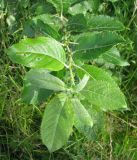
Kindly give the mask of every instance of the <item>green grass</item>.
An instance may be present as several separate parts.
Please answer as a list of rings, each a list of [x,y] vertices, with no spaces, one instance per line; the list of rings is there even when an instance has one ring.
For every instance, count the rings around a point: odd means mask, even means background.
[[[132,46],[128,44],[121,49],[123,57],[127,59],[130,64],[130,66],[123,68],[117,68],[115,73],[121,81],[121,86],[127,98],[128,105],[131,110],[124,112],[115,112],[107,115],[106,124],[105,126],[106,130],[102,136],[98,135],[96,140],[88,140],[75,130],[68,143],[64,148],[52,154],[50,154],[45,146],[41,142],[39,134],[39,128],[43,111],[45,105],[43,104],[39,107],[30,105],[30,106],[24,104],[20,99],[23,79],[26,69],[18,65],[12,64],[5,52],[6,48],[17,41],[22,37],[21,32],[22,25],[20,22],[25,21],[29,11],[26,9],[20,13],[19,18],[19,27],[14,34],[11,34],[6,23],[6,17],[12,11],[6,10],[1,10],[0,15],[0,38],[0,160],[16,160],[20,159],[25,160],[136,160],[137,158],[137,82],[137,37],[137,8],[133,0],[123,0],[114,4],[106,3],[106,7],[104,10],[104,14],[115,15],[124,22],[128,29],[124,33],[126,40],[131,39],[133,42]],[[16,8],[16,12],[20,10],[18,4],[14,4],[14,8]]]

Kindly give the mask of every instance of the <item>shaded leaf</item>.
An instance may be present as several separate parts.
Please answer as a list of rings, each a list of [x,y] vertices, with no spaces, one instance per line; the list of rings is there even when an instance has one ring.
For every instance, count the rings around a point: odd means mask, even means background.
[[[69,20],[67,26],[69,31],[70,30],[72,32],[80,32],[84,31],[87,27],[87,23],[86,19],[83,14],[78,14],[76,15],[71,17]]]
[[[27,73],[25,78],[34,85],[39,87],[40,88],[44,88],[49,90],[60,91],[66,90],[66,87],[64,82],[58,78],[50,74],[49,71],[41,69],[33,69],[31,70]]]
[[[35,105],[45,101],[52,95],[53,91],[41,88],[40,88],[37,86],[36,85],[32,85],[31,83],[26,82],[24,85],[24,87],[22,93],[22,98],[25,103],[29,104],[33,104]]]

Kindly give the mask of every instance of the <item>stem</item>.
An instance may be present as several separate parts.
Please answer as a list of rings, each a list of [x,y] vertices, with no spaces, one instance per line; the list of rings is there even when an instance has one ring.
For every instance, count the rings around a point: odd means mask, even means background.
[[[70,77],[71,83],[71,87],[74,86],[75,86],[75,81],[73,71],[73,64],[72,53],[67,45],[68,56],[69,60],[68,59],[69,63],[69,67]]]

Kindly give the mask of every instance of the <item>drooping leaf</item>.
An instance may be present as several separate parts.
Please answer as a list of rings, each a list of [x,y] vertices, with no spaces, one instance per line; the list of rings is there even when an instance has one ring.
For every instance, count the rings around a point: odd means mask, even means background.
[[[105,15],[93,16],[90,15],[88,18],[87,23],[88,21],[88,26],[89,30],[94,31],[92,30],[99,31],[120,31],[125,29],[124,25],[119,21],[116,19]]]
[[[46,0],[49,2],[52,4],[54,4],[52,5],[56,8],[57,12],[61,13],[65,12],[65,14],[68,10],[68,9],[70,6],[72,2],[72,0]]]
[[[104,61],[115,65],[122,66],[126,66],[130,65],[127,61],[123,60],[121,56],[120,58],[120,54],[117,48],[115,47],[112,48],[108,51],[101,55],[101,57]]]
[[[44,88],[50,90],[58,91],[62,91],[66,89],[65,83],[63,81],[56,77],[50,74],[50,72],[46,70],[42,69],[33,69],[31,70],[27,73],[25,78],[28,80],[26,81],[28,81],[34,85],[39,87],[40,88]]]
[[[53,98],[46,107],[42,121],[41,128],[41,137],[43,142],[48,148],[50,152],[54,152],[56,150],[60,149],[67,141],[72,131],[73,121],[74,121],[73,117],[73,113],[71,104],[69,100],[66,95],[62,94],[60,94]]]
[[[51,38],[45,37],[39,37],[34,39],[27,38],[23,40],[22,39],[19,43],[15,44],[9,48],[7,52],[10,58],[13,62],[21,64],[31,68],[43,68],[48,69],[54,71],[62,70],[65,64],[65,52],[60,43],[55,40]]]
[[[71,17],[69,20],[67,26],[69,31],[70,30],[72,32],[80,32],[84,31],[87,27],[87,23],[86,19],[83,14],[78,14],[76,15]]]
[[[90,115],[83,105],[81,103],[77,98],[73,98],[75,99],[72,99],[72,102],[75,115],[75,124],[76,128],[80,128],[84,129],[86,127],[90,127],[91,129],[93,125],[93,121]]]
[[[22,97],[23,101],[27,104],[33,104],[35,105],[45,101],[52,95],[53,91],[41,88],[40,88],[37,86],[27,82],[25,82],[24,87],[22,93]]]
[[[98,80],[99,81],[93,80],[95,81],[89,81],[85,88],[81,91],[81,93],[85,98],[88,101],[92,104],[96,106],[100,107],[100,109],[105,111],[108,110],[126,109],[127,109],[127,105],[125,99],[125,97],[118,87],[112,84],[107,82],[108,81],[104,81]]]
[[[102,32],[86,33],[82,34],[76,38],[75,43],[76,43],[73,49],[74,51],[74,56],[75,60],[87,61],[92,60],[96,58],[102,54],[107,51],[114,46],[120,43],[124,42],[124,39],[116,33],[114,32],[105,31],[107,32]]]

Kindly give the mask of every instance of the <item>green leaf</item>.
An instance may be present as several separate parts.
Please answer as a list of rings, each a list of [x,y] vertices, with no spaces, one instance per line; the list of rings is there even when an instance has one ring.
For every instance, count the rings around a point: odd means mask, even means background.
[[[91,129],[93,125],[93,121],[90,115],[83,105],[81,103],[77,98],[73,98],[75,99],[72,99],[72,102],[75,115],[75,124],[76,128],[80,128],[84,129],[86,127],[90,127]]]
[[[73,49],[74,51],[74,56],[75,60],[88,61],[96,58],[102,54],[107,51],[114,46],[120,43],[124,42],[124,39],[116,33],[114,32],[105,31],[107,32],[100,32],[90,33],[86,33],[82,34],[76,38],[75,43],[76,43]]]
[[[58,95],[51,100],[46,107],[42,121],[41,128],[41,137],[43,142],[48,148],[50,152],[53,152],[61,148],[67,141],[72,131],[73,121],[74,121],[73,117],[73,113],[71,104],[69,99],[67,99],[67,96],[63,94],[59,94],[61,95]]]
[[[41,88],[39,88],[39,87],[28,82],[25,82],[22,93],[22,97],[23,101],[27,104],[33,104],[35,105],[40,104],[40,103],[45,101],[52,95],[53,91]]]
[[[72,32],[80,32],[84,31],[87,27],[87,23],[86,19],[83,14],[78,14],[76,15],[71,17],[68,22],[67,26],[68,30],[70,30]]]
[[[40,37],[33,39],[27,38],[20,41],[19,43],[15,44],[8,49],[7,53],[12,61],[16,63],[18,63],[24,65],[28,67],[35,68],[44,68],[49,70],[56,71],[63,69],[65,64],[65,52],[60,43],[55,40],[51,38],[45,37]]]
[[[88,74],[90,76],[91,80],[99,80],[106,81],[112,84],[117,86],[117,85],[112,76],[106,71],[105,70],[92,65],[86,65],[86,64],[82,66],[81,69],[77,69],[77,72],[80,78],[81,78],[85,75],[83,74]]]
[[[57,40],[60,40],[61,37],[60,34],[49,25],[44,23],[40,20],[38,20],[37,23],[36,27],[36,31],[41,35],[41,34],[45,36],[51,37]]]
[[[101,55],[101,57],[104,61],[115,65],[122,66],[126,66],[130,65],[127,61],[123,60],[120,56],[120,54],[117,48],[115,47],[112,48],[108,51]]]
[[[92,104],[96,106],[100,107],[100,109],[105,111],[108,110],[126,109],[127,109],[127,105],[125,99],[125,97],[118,87],[113,84],[106,82],[108,81],[103,81],[99,80],[97,81],[93,80],[95,81],[89,81],[85,88],[81,91],[81,93],[85,98],[88,101]]]
[[[68,9],[70,6],[72,2],[72,0],[46,0],[49,2],[52,4],[54,4],[52,5],[56,8],[57,12],[61,13],[65,12],[65,14],[68,10]]]
[[[92,11],[96,13],[98,11],[100,3],[100,0],[88,0],[88,2],[92,7]]]
[[[50,74],[49,71],[42,69],[33,69],[31,70],[27,73],[25,78],[27,78],[25,79],[34,85],[39,87],[40,88],[44,88],[50,90],[58,91],[62,91],[66,90],[66,87],[64,82],[58,78]]]
[[[89,16],[87,22],[88,20],[88,26],[89,30],[104,31],[120,31],[125,29],[124,25],[119,21],[115,18],[110,17],[105,15],[101,15],[97,16]]]
[[[103,132],[104,131],[105,117],[103,113],[103,111],[99,110],[97,107],[93,106],[86,101],[82,101],[81,103],[83,104],[90,115],[93,121],[93,125],[94,123],[93,127],[88,126],[82,127],[78,127],[78,125],[76,125],[77,128],[79,132],[84,134],[89,140],[97,140]]]
[[[36,25],[37,23],[37,21],[40,20],[45,24],[47,24],[52,28],[57,31],[59,31],[59,29],[60,29],[62,25],[61,22],[60,17],[56,16],[57,15],[47,14],[42,14],[40,15],[39,15],[35,17],[32,18],[32,19]]]

